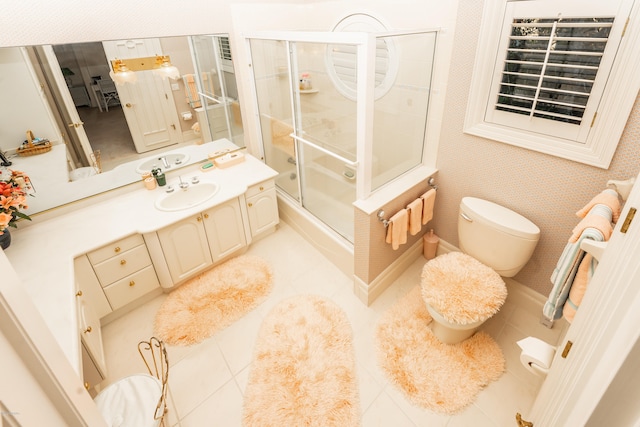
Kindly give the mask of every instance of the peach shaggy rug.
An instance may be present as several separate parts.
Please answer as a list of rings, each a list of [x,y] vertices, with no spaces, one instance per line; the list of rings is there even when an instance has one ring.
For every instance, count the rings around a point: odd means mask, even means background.
[[[155,334],[163,339],[165,343],[172,345],[190,345],[200,342],[239,319],[264,301],[271,290],[273,284],[271,266],[259,256],[242,255],[231,259],[189,280],[168,295],[156,314],[155,323]]]
[[[395,385],[399,387],[413,404],[439,413],[450,414],[456,413],[474,401],[477,394],[487,385],[501,376],[505,369],[505,361],[501,349],[489,335],[481,331],[464,341],[454,345],[443,344],[432,333],[428,325],[431,319],[421,295],[420,285],[416,287],[403,297],[382,316],[376,330],[378,360],[384,372]]]
[[[263,321],[258,336],[244,401],[243,425],[248,427],[287,426],[347,427],[360,425],[359,395],[356,378],[351,326],[344,312],[332,302],[321,297],[308,295],[302,295],[287,299],[277,305]]]

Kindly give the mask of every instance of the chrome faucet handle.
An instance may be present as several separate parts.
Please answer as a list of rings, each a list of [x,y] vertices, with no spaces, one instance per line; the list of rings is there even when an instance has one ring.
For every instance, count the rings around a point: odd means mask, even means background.
[[[179,182],[180,180],[179,186],[181,189],[186,190],[189,186],[189,182],[182,180],[180,175],[179,177]]]

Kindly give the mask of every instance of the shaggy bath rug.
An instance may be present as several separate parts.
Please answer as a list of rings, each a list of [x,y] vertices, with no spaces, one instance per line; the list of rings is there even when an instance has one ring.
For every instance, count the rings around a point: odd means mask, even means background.
[[[303,295],[290,298],[277,305],[264,319],[259,332],[244,401],[243,425],[248,427],[289,426],[347,427],[360,425],[359,395],[357,386],[351,328],[345,313],[332,302],[317,296]]]
[[[382,315],[376,331],[378,360],[383,370],[392,382],[416,405],[439,413],[450,414],[456,413],[474,401],[477,394],[487,385],[501,376],[505,369],[505,361],[501,349],[489,335],[481,331],[461,343],[449,345],[440,342],[433,334],[428,325],[431,319],[421,295],[421,287],[417,286]]]
[[[155,334],[163,339],[165,343],[172,345],[191,345],[202,341],[240,318],[259,305],[266,297],[271,290],[273,284],[271,267],[266,261],[256,256],[242,255],[225,262],[191,279],[169,294],[156,313],[155,324]]]

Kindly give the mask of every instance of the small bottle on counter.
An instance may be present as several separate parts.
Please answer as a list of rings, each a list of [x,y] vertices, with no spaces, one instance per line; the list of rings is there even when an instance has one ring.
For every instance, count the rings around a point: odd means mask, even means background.
[[[439,242],[439,238],[434,232],[432,228],[428,233],[423,236],[423,255],[425,259],[430,260],[435,258]]]

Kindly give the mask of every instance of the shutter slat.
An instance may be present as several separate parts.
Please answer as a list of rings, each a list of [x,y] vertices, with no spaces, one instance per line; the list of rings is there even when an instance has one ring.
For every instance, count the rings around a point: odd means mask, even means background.
[[[585,18],[566,18],[560,19],[531,19],[526,22],[516,19],[512,21],[510,38],[503,66],[502,76],[495,108],[505,111],[567,122],[580,124],[594,82],[613,22],[613,18],[600,18],[596,20]]]

